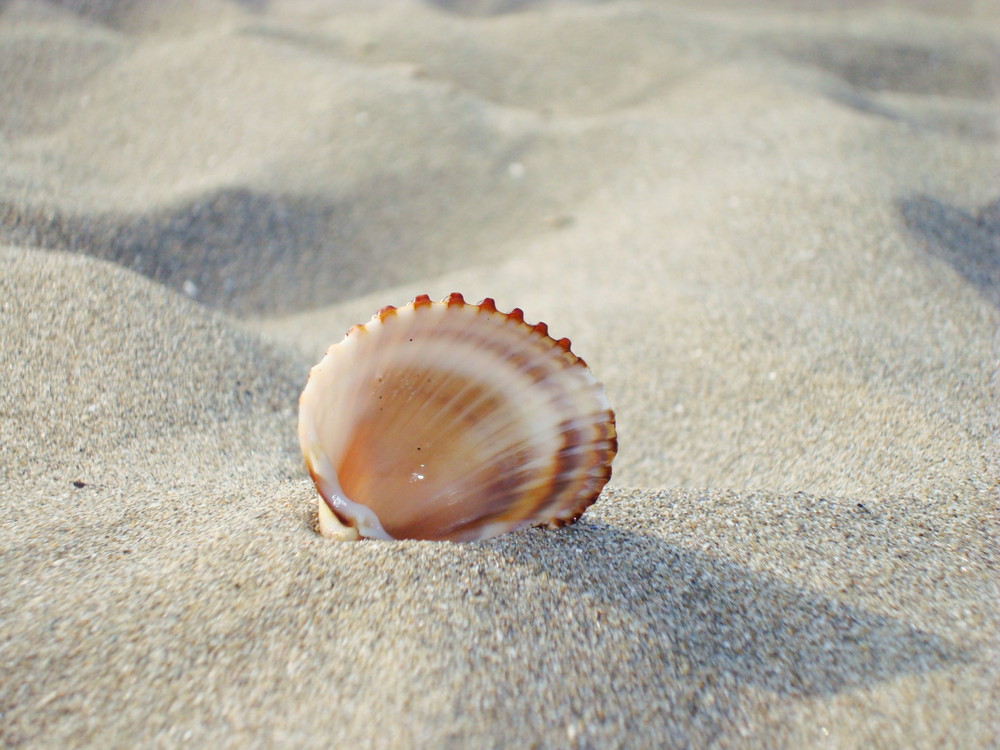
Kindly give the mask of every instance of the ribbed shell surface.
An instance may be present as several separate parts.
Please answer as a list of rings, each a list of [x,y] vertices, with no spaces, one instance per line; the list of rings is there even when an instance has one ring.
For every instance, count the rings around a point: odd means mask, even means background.
[[[519,309],[507,314],[497,311],[491,299],[474,306],[455,294],[437,304],[422,296],[403,308],[384,308],[364,326],[356,326],[314,367],[300,401],[299,435],[309,469],[325,502],[343,525],[358,527],[362,536],[470,541],[535,524],[562,525],[573,522],[598,495],[609,478],[617,444],[614,417],[603,390],[583,361],[569,351],[569,341],[549,338],[545,324],[527,325]],[[365,508],[378,520],[364,522]]]

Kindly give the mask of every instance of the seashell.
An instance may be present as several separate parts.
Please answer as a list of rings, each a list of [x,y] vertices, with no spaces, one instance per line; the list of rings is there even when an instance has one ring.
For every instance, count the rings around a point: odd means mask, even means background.
[[[582,359],[571,353],[569,339],[552,340],[545,324],[527,325],[519,308],[503,314],[489,298],[474,306],[454,293],[438,304],[422,294],[403,308],[383,307],[367,324],[353,326],[313,369],[300,399],[298,433],[307,466],[319,493],[320,533],[344,540],[360,538],[473,541],[534,525],[561,526],[574,522],[597,497],[611,475],[611,463],[617,451],[615,420],[604,391]]]

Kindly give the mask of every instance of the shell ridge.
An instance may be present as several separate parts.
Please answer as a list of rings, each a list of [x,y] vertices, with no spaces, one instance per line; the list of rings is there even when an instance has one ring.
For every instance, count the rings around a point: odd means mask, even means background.
[[[567,429],[589,429],[607,419],[607,409],[596,408],[586,414],[568,423],[566,421],[558,422],[552,420],[547,428],[536,428],[535,434],[540,438],[555,440],[565,433]],[[479,434],[479,442],[475,445],[487,444],[493,441],[507,428],[507,424],[498,424],[493,431]],[[489,452],[490,460],[497,460],[506,456],[506,452]],[[553,412],[557,411],[559,405],[550,401],[546,404],[548,411]],[[533,421],[537,426],[542,420],[542,416],[536,412],[531,415],[535,417]]]
[[[434,389],[428,393],[424,394],[424,401],[415,409],[409,410],[408,419],[404,422],[394,425],[395,429],[404,433],[415,423],[419,424],[428,412],[440,405],[439,395],[444,392],[455,382],[456,378],[442,377],[437,381]],[[428,359],[427,353],[421,351],[419,347],[414,347],[407,358],[398,362],[403,371],[408,367],[415,372],[420,371],[430,372],[431,368],[424,365],[422,361]],[[471,380],[453,398],[465,395],[476,386]],[[419,332],[414,331],[418,337]]]
[[[511,447],[484,454],[492,462],[500,462],[508,458],[516,453],[519,448]],[[565,432],[559,428],[559,425],[553,425],[551,429],[544,431],[538,431],[536,434],[540,437],[544,437],[553,441],[561,437]],[[499,428],[496,432],[485,439],[483,443],[488,443],[495,439],[499,433],[503,431],[503,428]],[[581,442],[579,449],[586,450],[589,444]],[[596,422],[596,418],[587,422],[587,425],[592,426]],[[565,447],[559,450],[560,452],[565,451]],[[469,474],[475,473],[471,470]]]
[[[340,362],[341,367],[346,369],[345,377],[352,377],[352,386],[339,403],[339,413],[333,412],[327,418],[340,421],[345,427],[349,424],[352,431],[363,418],[363,397],[377,366],[377,360],[372,362],[370,356],[368,366],[360,370],[349,367],[348,358],[352,350],[346,349]],[[378,351],[378,346],[384,327],[384,323],[373,327],[371,335],[354,341],[357,352],[363,354],[373,351]],[[350,441],[345,438],[342,459],[350,448]],[[336,467],[339,474],[345,474],[343,463]],[[379,319],[376,315],[372,322]]]
[[[442,379],[437,389],[429,394],[423,394],[427,400],[418,410],[414,412],[412,422],[423,416],[422,412],[439,405],[436,396],[449,385],[448,379]],[[438,349],[450,348],[450,346],[434,346],[428,345],[419,359],[424,360],[434,360],[443,355],[443,351],[439,352]],[[490,383],[498,394],[505,390],[492,380],[498,379],[507,374],[500,370],[508,364],[504,360],[499,367],[495,368],[495,372],[487,374],[491,377]],[[483,382],[483,374],[478,371],[474,365],[469,365],[468,369],[463,370],[463,374],[467,375],[471,378],[478,375],[478,381]],[[413,362],[413,370],[431,370],[433,365],[428,363],[425,367],[423,362],[419,363]],[[508,353],[506,349],[490,350],[506,361]],[[459,412],[457,416],[463,417],[479,404],[470,404],[465,410]],[[469,389],[465,389],[460,395],[466,395]],[[464,367],[470,363],[461,363]],[[515,370],[512,375],[518,375]]]

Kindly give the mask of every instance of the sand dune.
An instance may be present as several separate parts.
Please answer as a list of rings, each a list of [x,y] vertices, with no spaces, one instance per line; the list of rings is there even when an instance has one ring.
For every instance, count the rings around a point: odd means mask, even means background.
[[[1000,149],[1000,14],[990,3],[472,2],[130,2],[11,0],[0,6],[0,741],[6,746],[548,747],[987,747],[1000,741],[1000,592],[996,576],[1000,483]],[[405,542],[335,545],[315,535],[315,496],[295,440],[296,397],[320,352],[381,306],[454,291],[495,300],[569,338],[609,390],[622,446],[610,486],[578,524],[560,531],[531,530],[472,545]]]

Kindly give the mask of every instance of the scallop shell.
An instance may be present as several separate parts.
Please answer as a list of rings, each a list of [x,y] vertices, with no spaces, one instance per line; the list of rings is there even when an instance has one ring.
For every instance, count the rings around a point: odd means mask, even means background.
[[[615,422],[602,385],[592,375],[585,362],[571,352],[569,339],[552,340],[544,323],[526,325],[521,310],[501,313],[490,298],[475,306],[454,293],[438,304],[422,294],[403,308],[383,307],[366,325],[357,325],[313,368],[300,400],[298,434],[308,469],[319,491],[320,532],[331,538],[421,539],[473,541],[534,525],[561,526],[574,522],[597,497],[611,475],[611,463],[617,449]]]

